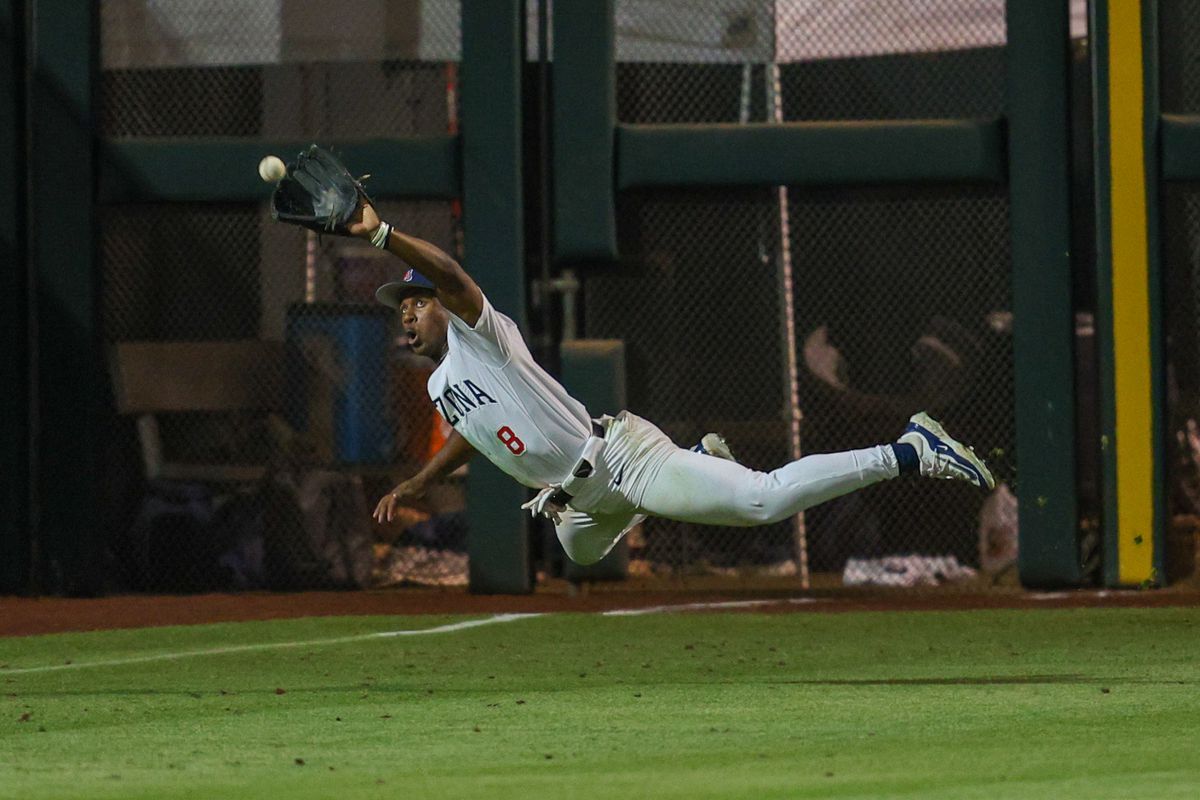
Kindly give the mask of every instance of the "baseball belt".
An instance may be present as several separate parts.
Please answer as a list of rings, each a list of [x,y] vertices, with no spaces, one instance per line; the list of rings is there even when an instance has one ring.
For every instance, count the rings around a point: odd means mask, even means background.
[[[591,424],[592,435],[585,444],[581,455],[573,467],[568,478],[564,481],[563,486],[550,496],[550,502],[563,506],[567,505],[573,500],[573,496],[568,489],[574,481],[588,478],[594,473],[596,464],[604,448],[606,429],[600,421],[592,419]]]

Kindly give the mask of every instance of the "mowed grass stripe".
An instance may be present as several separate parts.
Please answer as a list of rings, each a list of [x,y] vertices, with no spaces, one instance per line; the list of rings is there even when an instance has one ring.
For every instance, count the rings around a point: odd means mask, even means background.
[[[1200,781],[1192,743],[1200,739],[1199,611],[1192,609],[1063,610],[895,613],[654,615],[648,616],[551,615],[516,625],[487,625],[444,636],[378,638],[339,647],[279,649],[110,669],[5,675],[0,706],[0,797],[446,797],[705,798],[714,797],[1186,797]],[[273,622],[143,632],[142,650],[214,647],[228,640],[333,637],[335,621]],[[112,652],[105,633],[34,638],[45,663],[85,642],[99,654]],[[418,626],[418,619],[342,619],[344,636]],[[11,641],[0,644],[0,658],[13,655]]]

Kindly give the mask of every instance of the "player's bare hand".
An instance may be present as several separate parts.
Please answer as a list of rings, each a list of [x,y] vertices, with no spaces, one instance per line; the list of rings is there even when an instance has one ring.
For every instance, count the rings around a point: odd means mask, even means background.
[[[364,198],[360,196],[358,206],[354,214],[346,224],[347,231],[352,235],[358,237],[368,237],[380,226],[380,219],[371,203]]]
[[[399,484],[390,492],[380,499],[373,514],[374,519],[379,523],[390,522],[396,514],[398,508],[424,497],[427,488],[424,481],[414,477]]]
[[[561,516],[566,510],[566,506],[553,499],[560,489],[561,485],[552,485],[543,489],[529,502],[522,504],[521,508],[529,511],[532,518],[536,518],[540,515],[548,519],[557,526],[561,523]]]

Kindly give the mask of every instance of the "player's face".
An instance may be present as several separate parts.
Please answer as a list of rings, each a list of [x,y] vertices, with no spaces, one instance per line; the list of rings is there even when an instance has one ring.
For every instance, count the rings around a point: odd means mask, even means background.
[[[417,293],[407,297],[400,303],[399,310],[402,328],[414,353],[439,361],[445,352],[449,319],[448,312],[431,293]]]

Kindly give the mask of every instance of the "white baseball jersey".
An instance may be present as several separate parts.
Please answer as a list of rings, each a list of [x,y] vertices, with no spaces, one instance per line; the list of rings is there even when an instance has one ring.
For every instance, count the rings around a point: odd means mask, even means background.
[[[440,414],[477,450],[510,476],[526,486],[538,488],[562,481],[569,473],[591,431],[590,417],[583,404],[571,397],[561,385],[535,362],[515,322],[495,309],[484,296],[482,312],[474,328],[451,312],[447,335],[448,353],[428,380],[428,392]]]

